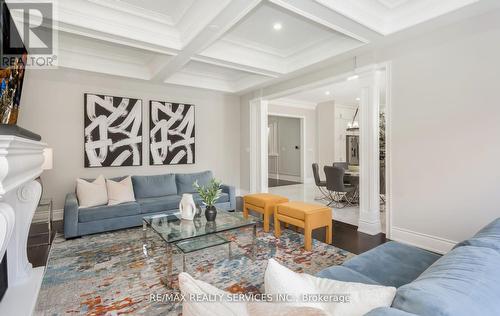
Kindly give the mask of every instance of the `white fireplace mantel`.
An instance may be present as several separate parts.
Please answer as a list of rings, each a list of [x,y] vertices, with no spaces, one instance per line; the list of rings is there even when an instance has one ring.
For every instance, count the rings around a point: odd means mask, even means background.
[[[0,135],[0,259],[7,251],[8,288],[0,304],[0,315],[32,315],[35,306],[43,275],[44,267],[33,268],[27,257],[27,242],[30,225],[41,195],[41,184],[35,180],[42,172],[44,143],[31,139],[14,135]]]

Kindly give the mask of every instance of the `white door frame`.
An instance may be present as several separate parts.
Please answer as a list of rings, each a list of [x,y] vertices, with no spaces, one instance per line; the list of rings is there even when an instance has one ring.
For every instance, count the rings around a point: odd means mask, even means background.
[[[300,179],[302,183],[306,183],[306,167],[307,167],[305,163],[306,157],[306,118],[305,116],[289,114],[284,114],[276,112],[268,112],[268,116],[274,116],[283,117],[296,118],[300,120],[300,145],[301,149],[300,155],[301,159],[300,164]]]
[[[391,66],[391,62],[386,62],[382,63],[374,64],[359,68],[354,72],[350,72],[328,78],[283,91],[255,98],[250,101],[250,188],[251,192],[267,192],[267,177],[268,171],[267,158],[267,130],[268,100],[283,97],[292,94],[320,87],[325,85],[343,81],[354,74],[359,75],[370,73],[382,69],[386,69],[386,159],[386,208],[385,206],[386,226],[385,233],[387,238],[391,238],[392,220],[392,150],[391,144],[392,120],[392,100],[391,89],[392,83]],[[373,185],[373,178],[369,186],[371,195],[378,194],[379,190],[378,185]],[[363,181],[363,176],[361,175],[360,181]]]

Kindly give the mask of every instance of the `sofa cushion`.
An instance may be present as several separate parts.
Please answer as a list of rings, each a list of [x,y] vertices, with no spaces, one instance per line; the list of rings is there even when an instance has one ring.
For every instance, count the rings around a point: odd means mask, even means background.
[[[491,248],[500,251],[500,218],[498,218],[483,228],[471,238],[462,242],[458,244],[453,248],[464,246],[474,246]]]
[[[176,178],[177,188],[178,194],[180,195],[184,193],[193,193],[197,191],[193,186],[194,181],[198,181],[199,186],[205,186],[210,182],[213,177],[212,171],[204,171],[204,172],[185,174],[176,174]]]
[[[330,279],[347,282],[355,282],[359,283],[379,285],[379,283],[375,281],[360,273],[343,266],[334,266],[325,269],[316,274],[317,278],[318,277]]]
[[[229,194],[225,193],[221,193],[221,196],[217,199],[216,203],[224,203],[229,202]],[[202,201],[198,193],[192,193],[193,197],[194,200],[196,204],[201,205],[202,203]]]
[[[388,242],[349,260],[342,265],[358,272],[382,285],[399,287],[414,280],[426,269],[440,257],[440,255],[415,247],[395,242]]]
[[[177,194],[177,188],[174,174],[162,174],[164,175],[141,176],[133,176],[132,179],[136,199],[143,198],[158,197]]]
[[[138,203],[134,202],[128,202],[120,204],[108,206],[108,205],[97,206],[93,207],[85,208],[80,208],[78,211],[78,222],[88,222],[111,218],[122,217],[127,216],[136,215],[140,214],[140,207]]]
[[[179,204],[181,200],[181,196],[175,195],[167,195],[169,196],[154,197],[137,199],[137,201],[141,207],[141,213],[148,213],[165,211],[179,209]]]
[[[483,247],[463,246],[453,250],[437,261],[413,282],[398,289],[397,294],[392,306],[408,312],[420,315],[451,315],[455,316],[466,315],[500,315],[500,253],[495,250]]]

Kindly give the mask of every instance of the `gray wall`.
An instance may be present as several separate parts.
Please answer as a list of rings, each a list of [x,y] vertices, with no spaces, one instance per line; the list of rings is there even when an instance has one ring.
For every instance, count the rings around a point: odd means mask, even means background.
[[[481,227],[500,215],[500,147],[499,143],[500,125],[499,87],[500,51],[500,12],[496,10],[467,20],[437,27],[424,27],[422,33],[409,32],[403,37],[397,34],[386,39],[393,42],[384,48],[375,47],[360,49],[358,57],[358,66],[375,62],[392,61],[392,151],[392,197],[393,233],[397,231],[399,240],[429,248],[434,247],[442,248],[469,237]],[[352,60],[348,59],[314,73],[305,75],[258,91],[265,96],[329,77],[352,71]],[[247,144],[248,130],[242,129],[241,141]],[[242,109],[248,108],[246,101],[247,96],[242,98]],[[249,165],[241,165],[242,170],[248,169]],[[248,182],[242,177],[242,186]]]
[[[268,116],[268,124],[275,122],[277,126],[278,159],[278,165],[271,166],[271,159],[269,159],[270,166],[268,172],[275,175],[277,167],[277,175],[286,175],[300,177],[301,173],[301,149],[295,149],[295,145],[301,147],[301,136],[300,119],[298,118],[285,117],[281,116]]]
[[[135,80],[61,69],[59,70],[41,70],[27,71],[22,95],[19,125],[40,134],[45,142],[54,149],[54,169],[43,173],[44,195],[55,198],[55,209],[62,209],[65,194],[74,189],[76,177],[94,177],[101,174],[107,177],[130,174],[154,174],[199,171],[209,169],[213,170],[217,178],[238,187],[240,180],[239,176],[240,164],[240,129],[239,125],[240,105],[238,97],[201,89],[151,84]],[[84,169],[83,137],[84,94],[85,92],[139,98],[143,99],[143,166],[135,167],[94,168]],[[196,164],[181,166],[149,166],[148,138],[149,106],[150,99],[191,103],[196,105]]]
[[[305,120],[305,142],[306,146],[305,159],[305,182],[312,182],[313,180],[312,169],[311,164],[315,161],[316,157],[316,114],[314,109],[310,109],[286,106],[274,104],[273,105],[272,100],[268,106],[268,112],[270,113],[303,117]],[[242,108],[243,111],[243,105]]]

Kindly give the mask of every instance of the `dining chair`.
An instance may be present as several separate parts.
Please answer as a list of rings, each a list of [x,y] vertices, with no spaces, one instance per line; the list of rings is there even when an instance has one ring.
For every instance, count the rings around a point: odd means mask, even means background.
[[[355,187],[351,186],[344,185],[344,177],[345,171],[343,168],[330,166],[325,166],[324,170],[326,177],[326,186],[331,198],[331,202],[327,205],[334,205],[334,207],[341,208],[352,205],[355,195]]]
[[[339,167],[344,169],[345,170],[349,169],[348,168],[348,163],[346,162],[334,162],[333,165],[333,167]]]
[[[312,166],[313,175],[315,182],[315,183],[322,195],[321,197],[316,197],[315,200],[326,200],[324,199],[330,200],[330,196],[326,188],[326,185],[327,187],[326,181],[322,181],[319,174],[319,167],[317,163],[313,163]]]

